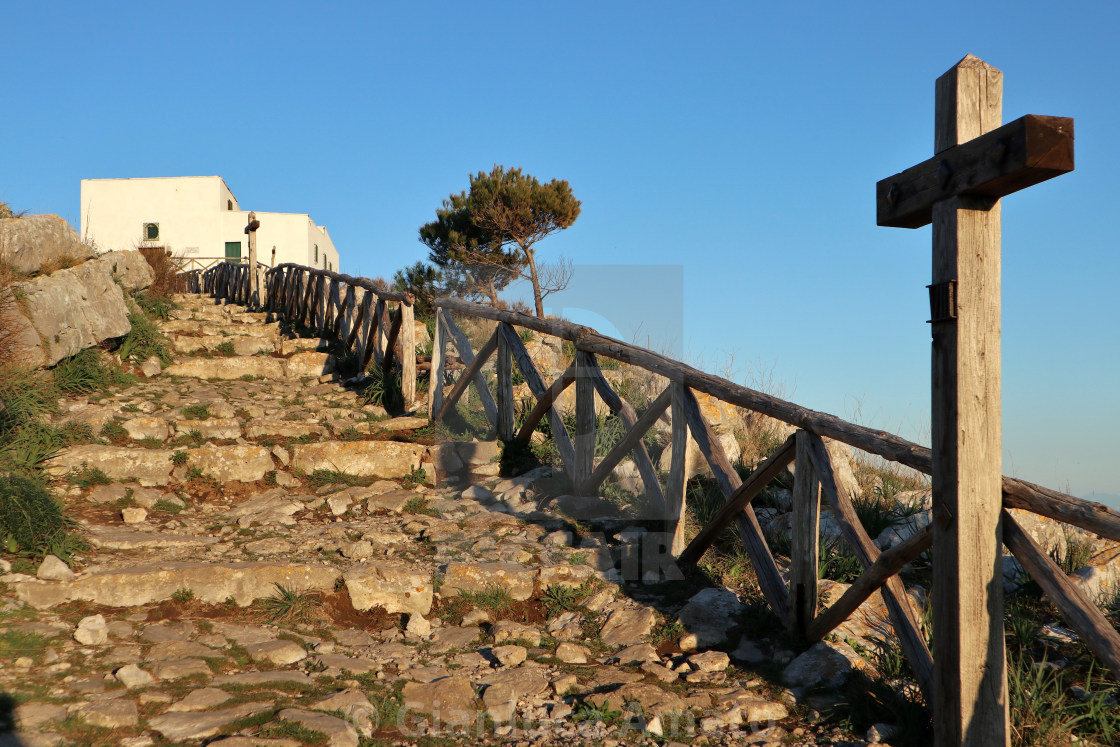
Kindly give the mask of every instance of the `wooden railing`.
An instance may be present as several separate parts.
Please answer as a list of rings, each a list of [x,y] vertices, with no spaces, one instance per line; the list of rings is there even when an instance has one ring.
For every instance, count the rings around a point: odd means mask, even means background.
[[[822,640],[880,588],[901,647],[929,703],[933,700],[933,660],[898,572],[932,546],[933,523],[887,552],[880,552],[860,522],[850,496],[838,483],[824,437],[928,474],[933,466],[930,450],[889,433],[846,422],[711,375],[651,351],[616,340],[579,325],[502,310],[457,299],[443,298],[436,300],[436,322],[428,406],[433,421],[447,417],[469,386],[474,385],[486,416],[502,441],[526,443],[542,417],[547,414],[561,463],[579,495],[596,495],[601,484],[622,459],[632,455],[650,500],[664,519],[673,555],[680,564],[695,564],[725,528],[734,525],[755,569],[761,590],[774,613],[807,642]],[[1003,542],[1089,647],[1118,676],[1120,672],[1120,637],[1099,609],[1018,524],[1006,508],[1024,509],[1120,542],[1120,512],[1013,478],[1003,477]],[[743,481],[739,476],[697,402],[696,391],[797,427],[797,431]],[[845,539],[866,570],[839,600],[818,614],[819,496],[824,495]],[[793,492],[792,549],[786,584],[750,504],[768,483],[796,459]],[[687,439],[691,434],[724,494],[725,504],[686,546],[684,533]],[[640,416],[614,390],[598,366],[597,355],[647,370],[668,380],[666,388]],[[517,331],[518,327],[566,340],[575,345],[574,362],[550,384],[541,377]],[[671,409],[671,465],[662,485],[641,438],[667,409]],[[595,393],[628,427],[624,438],[595,464]],[[492,336],[475,352],[449,312],[498,322]],[[515,362],[537,403],[515,433],[512,367]],[[575,383],[575,433],[569,434],[555,404],[559,394]],[[465,366],[456,383],[444,393],[447,342],[451,342]],[[493,396],[480,373],[485,362],[496,354],[497,387]]]
[[[200,274],[201,291],[214,297],[224,299],[228,302],[241,304],[255,308],[263,308],[268,300],[265,281],[269,268],[260,262],[256,264],[257,283],[258,293],[253,293],[250,266],[245,262],[219,262]]]
[[[270,269],[258,263],[263,281],[260,285],[262,298],[256,303],[250,303],[248,266],[243,264],[219,264],[204,273],[204,292],[231,302],[264,308],[293,323],[317,330],[324,336],[337,338],[344,351],[355,353],[359,372],[366,372],[372,362],[383,376],[389,376],[397,364],[401,371],[401,395],[405,409],[410,408],[416,399],[416,337],[412,294],[385,290],[366,279],[294,264],[286,263]]]
[[[433,422],[449,417],[469,386],[474,386],[486,417],[500,439],[509,444],[526,444],[542,418],[549,416],[554,447],[577,493],[594,496],[611,471],[627,456],[633,457],[650,502],[664,522],[673,557],[681,564],[696,564],[723,530],[734,525],[755,569],[761,590],[774,613],[807,642],[821,640],[880,589],[894,630],[929,703],[935,688],[932,657],[898,573],[929,548],[940,517],[899,545],[880,553],[859,520],[849,494],[839,485],[824,437],[927,474],[933,469],[930,450],[890,433],[853,424],[709,374],[667,357],[600,334],[590,328],[450,298],[435,300],[436,319],[427,407]],[[286,263],[267,272],[267,307],[294,321],[332,333],[358,354],[363,371],[372,359],[387,372],[398,357],[406,402],[414,401],[416,369],[411,295],[383,291],[368,280]],[[1120,514],[1104,506],[1004,476],[1002,526],[1004,544],[1045,593],[1092,652],[1117,676],[1120,672],[1120,637],[1099,609],[1020,526],[1007,509],[1023,509],[1120,542]],[[796,432],[742,480],[698,404],[696,392],[795,426]],[[845,539],[866,569],[841,598],[818,614],[819,508],[822,493]],[[750,502],[795,459],[791,534],[792,548],[787,584],[765,539]],[[691,434],[724,494],[724,504],[690,542],[684,537],[688,441]],[[597,363],[600,355],[666,378],[667,386],[640,415],[613,389]],[[576,349],[573,364],[548,383],[534,365],[516,327],[570,341]],[[597,464],[595,458],[595,394],[626,424],[627,433]],[[671,411],[671,463],[662,483],[642,439],[667,409]],[[207,272],[206,289],[221,298],[246,299],[245,269],[215,267]],[[476,352],[449,312],[498,322],[488,340]],[[536,402],[516,429],[513,370],[515,363]],[[570,434],[556,405],[559,395],[575,384],[575,431]],[[450,342],[463,365],[457,381],[445,388]],[[497,386],[493,394],[482,374],[483,365],[494,355]]]

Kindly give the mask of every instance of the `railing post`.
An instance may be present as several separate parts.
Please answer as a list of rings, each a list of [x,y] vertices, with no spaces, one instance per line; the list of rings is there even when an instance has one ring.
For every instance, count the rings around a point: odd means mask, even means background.
[[[401,344],[402,394],[406,410],[411,409],[415,401],[416,395],[416,335],[414,313],[414,308],[411,303],[401,302],[402,317],[400,334]]]
[[[440,308],[436,306],[435,313],[435,320],[431,363],[429,373],[428,412],[431,419],[442,409],[443,399],[444,364],[447,332],[443,328],[442,316]]]
[[[687,472],[689,465],[688,430],[684,407],[684,386],[676,382],[670,382],[671,402],[670,406],[671,420],[671,456],[669,473],[666,481],[665,494],[667,531],[672,533],[671,554],[677,558],[686,548],[685,533]]]
[[[808,433],[798,430],[795,437],[796,446],[795,471],[792,498],[790,589],[790,626],[799,636],[804,636],[808,626],[815,616],[818,592],[819,519],[820,513],[820,483],[809,454]]]
[[[505,443],[513,439],[514,432],[514,405],[512,375],[512,352],[505,335],[498,333],[497,340],[496,361],[495,365],[497,377],[496,387],[497,421],[497,438]],[[502,321],[499,325],[510,326]]]
[[[582,485],[590,476],[594,465],[596,430],[594,382],[589,370],[594,364],[594,354],[577,349],[575,357],[576,387],[576,430],[574,442],[575,452],[572,480],[575,485]]]

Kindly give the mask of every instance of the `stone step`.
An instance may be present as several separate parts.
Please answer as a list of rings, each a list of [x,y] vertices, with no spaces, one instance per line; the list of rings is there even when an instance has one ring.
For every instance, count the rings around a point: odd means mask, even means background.
[[[161,323],[161,329],[166,333],[184,333],[208,336],[246,336],[276,339],[280,336],[279,325],[275,324],[227,323],[219,324],[205,320],[187,319],[189,320],[171,320]]]
[[[260,353],[271,353],[275,351],[275,344],[272,339],[263,337],[245,336],[190,336],[174,334],[170,336],[174,351],[187,354],[203,351],[219,351],[226,346],[231,346],[235,354],[239,356],[250,356]]]
[[[334,372],[334,360],[332,356],[319,352],[300,352],[285,358],[262,356],[235,356],[223,358],[200,358],[188,359],[163,369],[165,375],[189,377],[203,379],[235,380],[248,376],[270,379],[317,377]]]
[[[239,606],[247,606],[257,599],[274,596],[277,584],[296,591],[312,590],[331,591],[343,572],[331,566],[314,563],[252,562],[215,563],[184,562],[119,569],[100,573],[85,573],[70,581],[45,581],[31,577],[13,578],[18,573],[7,577],[19,601],[40,609],[56,606],[71,601],[86,601],[109,606],[134,606],[171,599],[177,592],[187,591],[200,601],[210,604],[221,604],[232,598]]]
[[[124,482],[134,481],[145,487],[164,486],[170,483],[175,468],[175,450],[135,448],[92,444],[68,447],[44,464],[47,473],[56,477],[63,477],[90,467],[98,469],[111,479]],[[218,446],[207,444],[197,448],[181,450],[187,454],[186,463],[177,467],[183,474],[179,479],[187,478],[190,468],[197,468],[206,476],[220,483],[233,482],[255,482],[263,478],[266,473],[275,469],[269,450],[263,446],[249,445]]]

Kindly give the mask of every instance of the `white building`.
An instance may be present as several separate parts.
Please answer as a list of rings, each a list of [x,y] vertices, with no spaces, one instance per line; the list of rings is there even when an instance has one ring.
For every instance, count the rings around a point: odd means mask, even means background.
[[[249,212],[240,209],[237,199],[220,176],[106,179],[81,180],[81,238],[103,251],[163,247],[184,258],[239,258],[248,256],[248,238],[245,232]],[[339,255],[325,227],[317,226],[307,214],[278,213],[254,211],[260,224],[257,234],[258,261],[267,265],[277,265],[287,262],[338,271]]]

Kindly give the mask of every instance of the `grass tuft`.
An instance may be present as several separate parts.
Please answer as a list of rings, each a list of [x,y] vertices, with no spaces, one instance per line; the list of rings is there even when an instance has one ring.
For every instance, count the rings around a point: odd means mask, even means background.
[[[128,315],[131,326],[130,332],[126,335],[121,344],[119,351],[122,360],[126,360],[138,364],[143,362],[154,356],[165,366],[171,364],[173,360],[170,351],[169,342],[147,315],[141,312]]]
[[[309,591],[299,592],[279,584],[275,584],[275,593],[270,597],[258,600],[256,604],[264,614],[268,622],[273,623],[281,622],[288,623],[305,623],[314,619],[322,601],[318,593]]]
[[[132,382],[131,378],[115,365],[105,361],[102,353],[96,348],[89,348],[61,361],[53,368],[53,377],[58,390],[66,394],[86,394],[107,389],[114,386],[125,386]]]

